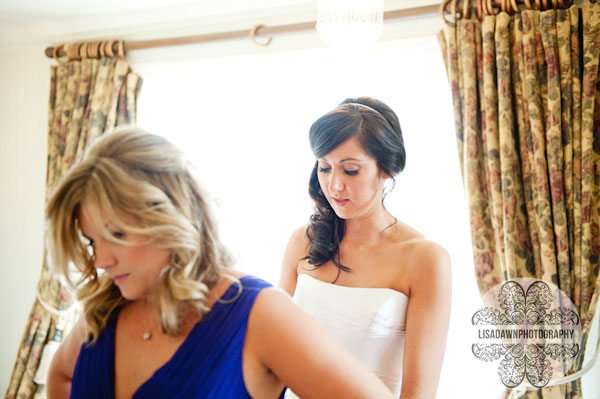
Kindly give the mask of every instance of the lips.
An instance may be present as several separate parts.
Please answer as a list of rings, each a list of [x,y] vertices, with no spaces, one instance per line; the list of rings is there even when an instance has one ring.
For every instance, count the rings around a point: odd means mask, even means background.
[[[333,197],[332,198],[333,202],[337,205],[340,206],[344,206],[350,201],[347,199],[340,199]]]
[[[118,286],[123,283],[125,279],[129,276],[128,272],[127,274],[124,274],[112,276],[111,277],[116,285]]]

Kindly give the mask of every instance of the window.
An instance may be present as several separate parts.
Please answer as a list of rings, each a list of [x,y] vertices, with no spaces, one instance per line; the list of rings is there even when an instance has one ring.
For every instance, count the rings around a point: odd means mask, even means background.
[[[497,376],[497,364],[485,364],[471,355],[471,316],[481,305],[473,271],[467,209],[460,175],[450,94],[442,60],[435,37],[380,42],[368,59],[334,59],[325,48],[214,57],[195,60],[134,63],[134,69],[145,78],[140,100],[138,125],[169,138],[186,150],[208,190],[218,202],[217,214],[223,238],[238,260],[239,268],[277,284],[281,259],[289,237],[293,230],[307,221],[313,207],[307,193],[308,180],[314,161],[308,142],[308,128],[320,116],[346,98],[367,95],[383,100],[397,113],[402,127],[407,153],[406,169],[397,179],[395,190],[386,198],[386,206],[393,214],[448,250],[452,258],[453,272],[453,301],[451,325],[438,397],[480,398],[483,391],[490,398],[503,387]]]

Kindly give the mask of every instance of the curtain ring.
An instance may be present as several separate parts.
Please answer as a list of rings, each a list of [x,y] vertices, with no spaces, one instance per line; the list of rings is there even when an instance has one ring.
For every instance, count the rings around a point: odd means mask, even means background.
[[[257,41],[256,37],[258,30],[266,26],[262,24],[256,24],[250,31],[250,38],[253,43],[258,46],[264,47],[268,46],[271,42],[273,37],[269,37],[266,42],[262,43]]]
[[[64,53],[64,50],[65,44],[60,44],[56,46],[55,46],[52,53],[53,58],[54,58],[58,63],[63,64],[66,62],[60,60],[59,56],[59,52],[62,47]]]
[[[477,16],[478,20],[481,20],[483,18],[482,1],[483,0],[477,0],[477,5],[476,3],[477,9]]]
[[[530,2],[530,0],[524,0],[524,4],[525,4],[527,10],[532,10],[533,8]]]
[[[83,59],[81,56],[81,48],[86,46],[84,42],[79,42],[76,47],[77,49],[77,51],[75,53],[79,61]]]
[[[445,16],[447,6],[450,2],[452,0],[443,0],[443,1],[440,5],[439,12],[441,17],[446,24],[450,26],[455,26],[455,23],[453,22],[449,22],[446,18],[446,14]]]
[[[98,59],[99,57],[99,47],[98,42],[89,42],[87,45],[87,52],[88,58],[93,59]]]
[[[79,54],[79,49],[84,44],[80,42],[78,43],[73,43],[68,46],[68,51],[67,49],[68,56],[68,60],[71,61],[77,61],[81,60],[81,58]]]
[[[451,10],[452,11],[450,11],[455,21],[456,21],[462,18],[461,17],[457,11],[457,1],[459,0],[451,0],[450,6]]]
[[[96,43],[98,42],[88,42],[86,48],[88,58],[93,59],[97,58],[98,56],[98,49]]]
[[[103,41],[99,41],[98,44],[98,54],[100,59],[102,59],[106,57],[105,52],[105,42]]]
[[[516,0],[510,0],[512,7],[515,13],[519,13],[520,11],[520,9],[519,8]]]
[[[496,12],[494,10],[494,6],[492,4],[492,0],[487,0],[488,14],[489,15],[496,15]]]
[[[557,0],[551,0],[553,9],[556,10],[560,9],[559,8],[559,5]]]
[[[87,51],[89,43],[81,43],[80,47],[79,48],[79,57],[83,60],[88,58]]]
[[[104,54],[104,42],[101,40],[100,40],[96,42],[96,47],[98,50],[98,58],[102,58],[106,57],[106,54]]]
[[[65,50],[68,61],[72,61],[73,59],[74,54],[73,53],[74,43],[70,44],[67,44]]]
[[[514,10],[511,3],[511,0],[505,0],[506,6],[507,11],[506,11],[509,15],[513,15],[514,14]]]
[[[115,58],[115,55],[113,50],[113,46],[116,41],[117,40],[109,40],[104,42],[104,48],[106,57]]]
[[[463,10],[462,12],[463,18],[470,18],[470,4],[471,0],[463,0]]]
[[[125,56],[124,41],[122,40],[118,40],[117,43],[117,56],[119,59],[123,59]]]

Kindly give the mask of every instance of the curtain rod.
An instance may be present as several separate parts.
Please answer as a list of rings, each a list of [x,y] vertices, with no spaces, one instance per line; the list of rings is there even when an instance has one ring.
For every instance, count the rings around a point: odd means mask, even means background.
[[[265,43],[260,43],[255,40],[255,36],[261,35],[265,35],[269,36],[274,34],[304,31],[315,28],[316,20],[307,22],[274,26],[256,25],[250,29],[210,33],[205,34],[171,38],[131,42],[124,43],[124,50],[128,51],[173,46],[196,44],[215,41],[243,38],[249,37],[256,45],[266,46],[271,42],[270,36]],[[401,19],[405,19],[417,17],[423,17],[438,14],[440,4],[433,4],[435,5],[424,6],[405,9],[391,10],[384,13],[384,20]],[[59,45],[58,48],[52,47],[47,47],[44,52],[48,58],[62,57],[67,55],[63,45]],[[114,48],[111,48],[116,55],[118,51],[117,41],[111,41]]]

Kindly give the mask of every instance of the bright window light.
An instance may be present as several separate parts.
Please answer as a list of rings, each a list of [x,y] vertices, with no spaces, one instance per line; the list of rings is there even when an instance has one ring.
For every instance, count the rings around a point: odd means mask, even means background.
[[[386,206],[393,214],[448,250],[452,259],[453,275],[452,317],[438,398],[496,398],[502,387],[497,374],[497,364],[485,364],[472,355],[471,316],[482,305],[476,286],[472,259],[467,209],[460,175],[450,92],[437,42],[434,37],[414,39],[388,40],[377,44],[369,57],[352,61],[333,57],[328,49],[322,48],[175,61],[134,63],[133,68],[145,79],[139,105],[138,125],[150,131],[164,135],[184,149],[194,164],[203,182],[218,204],[217,213],[223,239],[236,257],[240,270],[257,275],[276,285],[283,253],[291,232],[308,221],[312,207],[307,191],[309,177],[314,161],[308,142],[308,129],[316,119],[348,97],[372,96],[388,104],[398,115],[403,132],[407,154],[406,169],[397,179],[395,189],[386,199]]]

